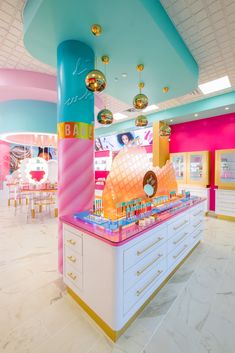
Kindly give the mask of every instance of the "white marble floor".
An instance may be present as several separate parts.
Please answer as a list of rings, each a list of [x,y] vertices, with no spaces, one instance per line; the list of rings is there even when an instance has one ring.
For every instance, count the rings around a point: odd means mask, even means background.
[[[14,209],[0,206],[0,352],[9,353],[149,353],[235,353],[235,223],[206,218],[206,238],[184,264],[115,345],[110,341],[67,294],[60,276],[57,272],[57,220],[42,218],[27,222],[24,212],[19,212],[14,217]]]

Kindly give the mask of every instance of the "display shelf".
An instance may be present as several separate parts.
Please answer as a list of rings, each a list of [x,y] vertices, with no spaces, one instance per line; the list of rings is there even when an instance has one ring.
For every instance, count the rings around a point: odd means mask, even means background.
[[[95,154],[94,164],[95,176],[95,191],[97,195],[97,190],[102,191],[104,188],[106,179],[111,169],[113,155],[112,151],[107,150],[105,151],[96,151]]]
[[[207,151],[198,151],[194,152],[188,152],[187,155],[187,183],[189,184],[196,185],[205,186],[209,185],[209,152]]]
[[[183,184],[187,184],[205,187],[209,184],[209,161],[210,155],[208,151],[194,151],[196,152],[172,153],[170,155],[170,159],[172,162],[175,170],[177,183],[180,185]]]
[[[87,224],[73,217],[62,217],[64,242],[64,260],[63,278],[69,292],[73,297],[86,311],[114,342],[118,339],[145,306],[177,269],[184,259],[188,256],[203,237],[204,229],[203,200],[198,200],[190,206],[186,203],[184,208],[174,214],[170,213],[161,221],[142,229],[137,226],[133,234],[127,234],[124,230],[117,234],[106,232],[99,234],[97,224],[92,230],[88,231]]]
[[[235,189],[235,149],[228,149],[226,150],[216,150],[215,153],[215,184],[219,187],[217,188],[226,189]]]
[[[187,178],[186,172],[187,154],[185,153],[171,153],[170,156],[170,160],[172,161],[175,171],[176,179],[178,184],[185,184],[186,182],[186,176]]]
[[[204,211],[205,213],[209,211],[210,190],[210,188],[201,186],[186,184],[180,184],[178,190],[181,194],[182,190],[189,191],[191,195],[192,195],[206,199],[206,201],[204,204]]]

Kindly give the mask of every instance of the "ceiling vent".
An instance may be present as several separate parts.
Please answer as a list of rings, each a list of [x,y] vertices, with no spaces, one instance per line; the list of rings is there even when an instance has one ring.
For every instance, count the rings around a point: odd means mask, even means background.
[[[133,113],[137,112],[137,109],[136,109],[132,107],[130,108],[129,108],[123,112],[131,113]]]
[[[197,96],[201,95],[201,93],[199,89],[196,89],[189,93],[191,96]]]

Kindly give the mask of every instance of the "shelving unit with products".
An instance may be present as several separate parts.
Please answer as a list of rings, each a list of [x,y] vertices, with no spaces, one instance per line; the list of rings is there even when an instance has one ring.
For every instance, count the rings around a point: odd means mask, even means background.
[[[188,153],[171,153],[170,155],[170,159],[172,162],[175,170],[176,178],[178,184],[186,184],[186,177],[187,179],[186,172],[187,154]]]
[[[170,159],[172,162],[175,170],[177,183],[178,183],[179,192],[185,189],[189,191],[193,195],[207,198],[207,203],[205,203],[205,212],[209,211],[209,193],[210,189],[208,187],[210,183],[210,171],[209,166],[210,156],[209,151],[197,151],[193,152],[171,153],[170,155]]]
[[[227,217],[232,217],[235,221],[235,149],[229,149],[225,150],[217,150],[215,153],[215,184],[218,188],[216,190],[215,211],[218,216]]]

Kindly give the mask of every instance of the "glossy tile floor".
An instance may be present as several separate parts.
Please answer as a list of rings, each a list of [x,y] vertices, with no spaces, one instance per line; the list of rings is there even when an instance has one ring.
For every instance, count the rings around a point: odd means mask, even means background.
[[[60,276],[57,272],[57,224],[55,219],[40,218],[27,223],[25,214],[21,210],[14,216],[14,210],[0,206],[0,352],[11,353],[159,353],[235,353],[235,223],[207,218],[205,239],[127,331],[115,345],[107,338],[67,294]]]

